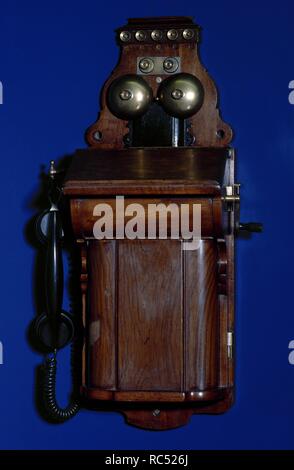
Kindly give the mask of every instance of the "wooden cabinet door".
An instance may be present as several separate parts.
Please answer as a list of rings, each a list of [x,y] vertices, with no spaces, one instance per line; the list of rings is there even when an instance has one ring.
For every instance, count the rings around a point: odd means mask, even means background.
[[[128,240],[90,241],[88,251],[89,289],[87,321],[88,340],[88,386],[101,389],[124,391],[169,391],[182,392],[196,390],[205,390],[217,387],[219,370],[218,358],[219,338],[219,319],[217,289],[217,255],[216,242],[212,239],[202,240],[199,249],[194,251],[183,251],[181,240]]]

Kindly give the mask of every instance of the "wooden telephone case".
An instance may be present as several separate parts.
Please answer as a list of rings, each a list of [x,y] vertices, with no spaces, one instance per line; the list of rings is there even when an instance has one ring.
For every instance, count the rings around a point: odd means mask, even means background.
[[[234,399],[233,331],[234,327],[234,235],[237,222],[239,196],[234,177],[235,155],[229,144],[232,138],[232,129],[219,117],[217,88],[198,58],[200,28],[188,17],[164,17],[132,19],[116,32],[121,51],[119,62],[102,89],[100,118],[87,130],[88,149],[78,150],[65,177],[63,193],[69,202],[73,231],[81,253],[81,286],[84,330],[81,392],[88,405],[123,412],[128,423],[139,427],[160,430],[185,425],[193,413],[222,413],[229,409]],[[149,203],[180,204],[184,202],[201,204],[201,239],[199,250],[183,251],[181,239],[124,239],[118,238],[98,240],[93,236],[93,227],[97,218],[92,213],[98,202],[108,203],[115,210],[115,196],[124,196],[126,204],[138,201],[144,208]],[[198,111],[187,118],[173,117],[158,104],[158,89],[167,78],[180,73],[196,76],[203,88],[203,101]],[[116,79],[129,74],[143,77],[153,93],[152,105],[143,117],[131,119],[117,117],[110,109],[109,88]],[[171,73],[163,69],[160,61],[177,58],[178,69]],[[139,70],[141,58],[151,59],[154,70],[145,73]]]

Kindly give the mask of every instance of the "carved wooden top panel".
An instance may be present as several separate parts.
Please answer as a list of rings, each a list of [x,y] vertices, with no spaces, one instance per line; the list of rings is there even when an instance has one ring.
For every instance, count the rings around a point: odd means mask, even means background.
[[[172,76],[191,77],[199,83],[201,100],[193,115],[183,119],[185,126],[184,132],[189,135],[189,139],[184,140],[184,146],[188,145],[194,147],[226,147],[232,139],[232,128],[221,119],[218,107],[218,94],[214,83],[207,71],[200,62],[198,54],[198,47],[200,27],[194,23],[190,17],[161,17],[162,18],[131,19],[126,26],[117,29],[117,39],[121,49],[120,59],[112,74],[106,81],[101,93],[101,110],[97,120],[87,131],[86,138],[89,146],[104,149],[121,149],[126,148],[132,120],[114,115],[109,106],[109,91],[114,81],[126,76],[144,81],[148,90],[149,95],[148,100],[159,104],[163,94],[161,90],[165,87]],[[166,97],[174,107],[185,94],[181,90],[175,89]],[[121,89],[120,96],[121,101],[129,99],[128,89]]]

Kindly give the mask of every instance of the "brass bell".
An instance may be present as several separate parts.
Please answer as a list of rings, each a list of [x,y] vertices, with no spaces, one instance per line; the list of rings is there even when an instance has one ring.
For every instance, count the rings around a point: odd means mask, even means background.
[[[158,91],[158,100],[167,113],[175,117],[182,118],[186,118],[196,113],[202,106],[204,98],[204,90],[200,81],[193,75],[186,73],[178,73],[164,80],[161,84]]]
[[[124,75],[114,80],[109,86],[107,94],[107,103],[110,110],[117,118],[130,120],[138,117],[146,112],[153,99],[153,94],[152,90],[143,78],[134,74],[127,74],[129,75]]]

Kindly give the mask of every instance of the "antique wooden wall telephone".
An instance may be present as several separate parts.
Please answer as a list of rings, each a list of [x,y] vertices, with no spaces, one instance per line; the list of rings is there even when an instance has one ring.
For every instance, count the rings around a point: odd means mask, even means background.
[[[74,327],[71,317],[62,310],[62,266],[61,245],[63,236],[59,211],[60,197],[69,202],[72,229],[81,254],[81,284],[83,331],[81,395],[87,403],[102,406],[111,404],[112,408],[123,413],[130,424],[149,429],[168,429],[185,424],[193,413],[222,413],[233,403],[234,255],[234,238],[238,231],[261,231],[261,224],[239,222],[239,187],[234,178],[235,153],[229,145],[233,131],[219,116],[217,92],[214,84],[198,57],[199,28],[190,17],[161,17],[129,20],[127,25],[117,30],[118,42],[121,48],[120,61],[103,87],[99,119],[88,129],[86,138],[90,148],[77,151],[58,191],[56,170],[52,162],[50,170],[50,209],[39,218],[38,230],[47,245],[46,281],[47,285],[47,312],[36,321],[36,334],[53,354],[46,362],[45,401],[48,411],[55,420],[64,421],[75,414],[79,405],[75,401],[64,410],[58,406],[55,397],[56,351],[72,340]],[[188,204],[191,212],[193,203],[201,205],[201,239],[196,250],[183,250],[183,240],[174,238],[171,233],[171,222],[167,221],[167,238],[160,238],[158,230],[153,238],[127,239],[117,234],[122,227],[116,228],[111,236],[101,240],[92,235],[96,219],[95,208],[100,202],[118,212],[115,196],[124,196],[124,204],[139,203],[144,209],[149,204]],[[124,220],[124,214],[116,213],[116,219]]]

